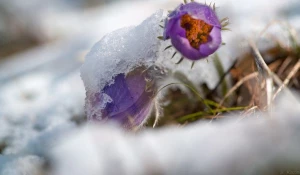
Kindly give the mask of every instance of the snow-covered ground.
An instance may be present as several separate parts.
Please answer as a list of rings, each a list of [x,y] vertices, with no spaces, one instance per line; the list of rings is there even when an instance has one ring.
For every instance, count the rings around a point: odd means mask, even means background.
[[[222,127],[218,125],[197,124],[185,129],[172,128],[159,131],[152,131],[136,136],[128,136],[115,127],[105,126],[95,129],[84,126],[78,127],[78,123],[84,119],[84,106],[85,90],[79,74],[79,69],[83,62],[85,56],[95,42],[99,41],[105,34],[122,27],[137,25],[159,9],[172,9],[177,6],[180,1],[163,0],[143,1],[123,1],[92,9],[83,12],[76,10],[71,11],[57,10],[41,4],[37,6],[34,0],[24,6],[20,0],[7,2],[9,9],[29,23],[29,29],[39,37],[54,38],[58,36],[63,38],[25,52],[14,55],[0,62],[0,174],[40,174],[41,164],[50,163],[56,174],[70,174],[74,173],[83,174],[111,174],[122,172],[121,174],[142,174],[149,171],[149,167],[156,167],[158,172],[164,172],[168,174],[180,174],[185,165],[191,165],[190,171],[202,169],[204,174],[214,174],[218,172],[215,168],[226,169],[225,165],[218,164],[203,164],[203,169],[195,164],[189,164],[194,160],[201,161],[197,158],[188,156],[193,156],[192,152],[184,154],[177,154],[179,148],[192,150],[191,145],[197,144],[200,149],[217,149],[215,153],[222,153],[220,145],[224,144],[224,151],[232,145],[223,138],[231,134],[235,135],[231,142],[237,143],[229,152],[255,141],[255,135],[250,132],[259,121],[243,122],[236,130],[246,135],[238,135],[235,131],[235,121],[230,121]],[[272,20],[288,20],[292,26],[299,30],[300,3],[295,0],[282,1],[260,0],[250,1],[216,0],[217,10],[220,17],[229,17],[231,22],[231,32],[225,32],[223,39],[227,44],[217,51],[225,68],[229,67],[232,62],[244,49],[243,39],[255,36]],[[179,66],[174,67],[173,62],[161,60],[163,64],[171,66],[173,70],[183,71],[193,80],[207,83],[212,88],[218,80],[212,61],[203,60],[196,64],[193,70],[185,68],[190,66],[190,62],[184,62]],[[282,147],[291,151],[286,153],[291,155],[295,145],[299,146],[300,142],[292,134],[298,132],[297,127],[300,122],[295,117],[285,121],[281,119],[285,114],[279,111],[276,129],[283,132],[293,123],[290,133],[285,133],[281,136],[291,140],[284,140]],[[261,130],[257,131],[268,139],[273,136],[264,133],[271,131],[273,127],[266,127],[269,119],[262,119]],[[285,154],[282,150],[271,150],[266,153],[267,158],[262,160],[269,161],[276,153]],[[163,52],[160,58],[170,57],[171,52]],[[219,172],[223,174],[240,174],[241,171],[233,172]],[[271,145],[261,143],[262,149],[268,149]],[[295,116],[300,111],[292,111],[288,115]],[[209,160],[218,159],[218,154],[214,154]],[[202,143],[218,144],[218,146],[207,146]],[[299,156],[295,155],[295,162],[299,164]],[[165,42],[157,51],[162,52]],[[193,139],[196,137],[203,132],[203,137]],[[240,140],[244,137],[250,139],[246,141]],[[231,155],[223,155],[225,160]],[[178,143],[180,147],[171,148]],[[122,165],[121,159],[128,163]],[[211,134],[216,136],[210,141]],[[72,162],[71,169],[67,162]],[[121,169],[111,169],[117,166]],[[246,150],[240,149],[241,154]],[[116,42],[116,48],[120,44]],[[153,154],[147,151],[152,150]],[[164,150],[170,148],[170,151]]]

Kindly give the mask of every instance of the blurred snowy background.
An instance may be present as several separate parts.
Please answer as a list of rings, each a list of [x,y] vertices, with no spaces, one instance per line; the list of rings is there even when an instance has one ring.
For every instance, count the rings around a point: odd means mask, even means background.
[[[90,142],[89,137],[105,139],[104,143],[115,145],[115,149],[125,149],[120,151],[122,156],[110,157],[109,153],[115,151],[100,144],[99,148],[107,149],[108,153],[100,156],[110,158],[108,162],[117,164],[112,166],[122,167],[122,163],[118,162],[122,157],[126,157],[125,161],[132,162],[123,167],[136,169],[122,174],[144,174],[148,166],[158,166],[138,163],[135,156],[123,150],[134,149],[127,147],[140,140],[142,145],[137,146],[139,157],[147,148],[149,140],[140,136],[127,141],[117,128],[113,134],[114,129],[104,127],[99,131],[99,135],[89,135],[87,131],[77,127],[85,121],[84,106],[85,91],[79,73],[79,69],[83,62],[85,56],[94,44],[106,34],[120,28],[139,24],[145,19],[159,9],[169,10],[177,6],[182,1],[176,0],[104,0],[100,1],[94,0],[0,0],[0,174],[42,174],[40,167],[45,170],[50,167],[56,167],[55,174],[66,174],[66,170],[81,165],[88,168],[75,173],[82,174],[92,174],[101,172],[105,174],[116,174],[121,172],[102,169],[111,166],[92,154],[92,150],[98,150],[91,143],[82,144],[86,142]],[[268,23],[274,20],[285,20],[300,32],[300,3],[296,0],[242,0],[238,1],[230,0],[215,0],[219,17],[230,17],[232,32],[225,32],[223,39],[228,44],[219,51],[222,56],[222,63],[226,69],[243,50],[243,38],[252,37],[265,28]],[[217,82],[218,78],[216,72],[210,70],[205,61],[198,65],[202,72],[197,72],[197,77],[205,77],[211,89]],[[152,144],[160,155],[166,153],[165,158],[161,155],[162,170],[157,172],[168,172],[168,174],[182,174],[164,167],[169,167],[173,165],[169,161],[176,151],[169,151],[169,155],[156,144]],[[70,135],[81,133],[82,140],[69,140],[75,147],[58,142],[70,132],[74,132]],[[150,132],[148,137],[154,138],[155,142],[164,141],[166,137],[162,136],[155,137],[158,133]],[[48,165],[48,160],[44,157],[50,157],[61,164]],[[74,158],[73,166],[63,161],[71,161],[74,152],[78,153]],[[171,140],[166,148],[172,148],[172,143],[178,143],[176,139]],[[142,160],[149,162],[157,159],[149,156]],[[218,132],[204,129],[200,131],[208,134]],[[284,123],[278,127],[282,130],[288,126]],[[196,133],[197,127],[190,128],[192,133]],[[170,132],[162,130],[159,134],[164,135]],[[110,138],[102,133],[108,133],[114,137]],[[53,148],[55,144],[59,144],[62,148]],[[203,173],[212,174],[214,171],[203,171]],[[239,174],[229,171],[222,174]],[[187,161],[178,163],[184,165],[191,162]],[[57,155],[66,156],[65,160]],[[295,144],[299,144],[299,140],[294,140]],[[211,144],[223,144],[217,141]],[[194,174],[191,167],[189,174]],[[177,138],[176,131],[172,137]],[[177,137],[185,137],[182,133]],[[263,145],[264,149],[271,145]],[[256,173],[249,170],[250,175]],[[189,136],[189,130],[184,133]],[[82,158],[84,162],[76,161]],[[192,142],[188,138],[185,142]],[[186,144],[183,148],[190,148]],[[192,151],[186,155],[193,155]],[[252,133],[246,136],[253,137]],[[223,137],[221,134],[215,137]],[[288,144],[283,146],[290,148]],[[238,143],[239,139],[234,141]]]

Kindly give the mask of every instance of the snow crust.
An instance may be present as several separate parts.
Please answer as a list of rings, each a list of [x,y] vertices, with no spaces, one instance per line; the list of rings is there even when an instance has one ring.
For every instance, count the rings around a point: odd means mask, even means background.
[[[162,30],[159,26],[160,21],[163,19],[163,11],[160,10],[147,19],[142,23],[135,27],[130,27],[117,30],[105,36],[97,43],[93,47],[87,56],[85,62],[81,68],[81,76],[86,88],[87,92],[98,92],[107,84],[113,83],[112,81],[113,77],[121,73],[127,73],[133,70],[133,68],[143,65],[147,68],[152,65],[157,60],[160,43],[159,39],[157,37],[162,34]]]

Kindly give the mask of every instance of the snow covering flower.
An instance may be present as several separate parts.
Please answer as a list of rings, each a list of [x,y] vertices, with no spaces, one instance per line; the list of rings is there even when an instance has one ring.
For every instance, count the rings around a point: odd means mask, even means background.
[[[95,94],[91,101],[92,101],[92,106],[97,109],[97,106],[105,106],[100,111],[100,117],[95,114],[87,117],[91,120],[106,121],[114,121],[120,124],[125,128],[130,129],[142,125],[143,123],[151,113],[153,97],[154,93],[153,88],[154,84],[148,77],[147,71],[143,68],[138,68],[133,71],[125,75],[124,73],[118,75],[114,77],[114,84],[108,84],[103,88],[101,92]]]
[[[221,34],[222,27],[220,22],[213,9],[209,6],[195,2],[191,2],[186,4],[182,4],[169,14],[165,24],[164,39],[170,39],[173,46],[185,57],[192,60],[198,60],[206,57],[210,55],[216,51],[222,43]]]

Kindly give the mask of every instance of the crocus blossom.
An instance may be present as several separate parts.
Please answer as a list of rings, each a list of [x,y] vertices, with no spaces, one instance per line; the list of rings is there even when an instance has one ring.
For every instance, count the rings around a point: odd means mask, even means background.
[[[127,74],[119,74],[114,77],[114,84],[108,84],[101,90],[93,95],[90,99],[91,104],[93,109],[96,109],[98,113],[89,113],[92,111],[88,111],[88,118],[95,121],[113,121],[119,124],[125,128],[130,129],[141,126],[143,122],[147,119],[151,112],[154,92],[152,88],[154,84],[151,80],[148,79],[148,73],[142,68],[138,68],[133,71]]]
[[[186,4],[182,4],[169,14],[165,24],[164,39],[170,39],[173,46],[185,57],[191,60],[198,60],[206,57],[212,54],[218,49],[222,42],[221,35],[221,31],[222,27],[220,22],[217,17],[214,10],[209,6],[195,2],[191,2]]]

